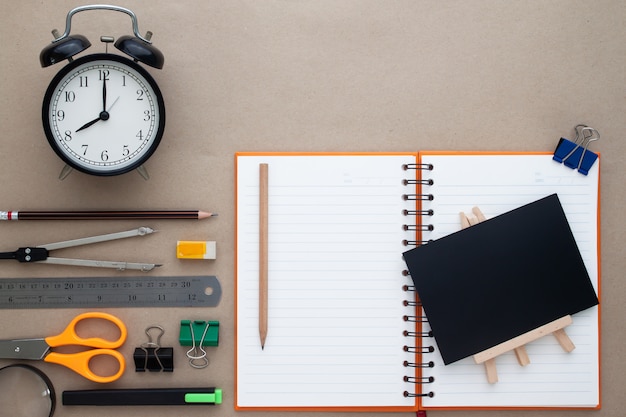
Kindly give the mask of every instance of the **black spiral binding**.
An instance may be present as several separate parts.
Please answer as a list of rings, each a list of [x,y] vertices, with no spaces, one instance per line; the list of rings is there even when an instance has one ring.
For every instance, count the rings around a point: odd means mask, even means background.
[[[403,351],[418,354],[420,359],[427,353],[435,352],[434,346],[425,343],[426,339],[432,338],[432,332],[416,332],[404,331],[403,336],[415,339],[414,346],[404,345]],[[424,218],[434,214],[433,210],[424,210],[420,209],[414,210],[403,210],[403,216],[415,216],[416,221],[412,224],[403,224],[403,230],[424,232],[434,230],[434,225],[420,221]],[[418,376],[404,376],[404,382],[422,385],[433,383],[435,377],[423,375],[424,371],[435,366],[433,361],[415,363],[407,361],[403,364],[406,368],[419,369]],[[403,285],[403,291],[413,294],[412,300],[404,300],[403,305],[415,307],[416,311],[422,307],[419,301],[413,285]],[[432,201],[435,197],[431,194],[426,193],[422,194],[403,194],[403,199],[407,201]],[[403,181],[403,185],[420,185],[420,191],[424,187],[433,185],[433,179],[409,179]],[[433,170],[433,164],[404,164],[403,170]],[[434,397],[434,391],[419,390],[423,393],[404,391],[404,397]],[[427,318],[423,315],[404,315],[403,320],[407,322],[418,323],[427,323]],[[429,242],[426,240],[404,240],[403,245],[408,246],[418,246]],[[401,272],[405,277],[410,275],[407,269]]]

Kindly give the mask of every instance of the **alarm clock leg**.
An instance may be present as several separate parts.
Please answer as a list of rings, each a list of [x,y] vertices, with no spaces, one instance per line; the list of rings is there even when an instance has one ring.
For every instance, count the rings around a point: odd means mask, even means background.
[[[137,172],[145,179],[143,180],[149,180],[149,174],[147,170],[144,165],[140,165],[140,166],[136,168]]]
[[[59,175],[59,180],[64,180],[73,170],[73,168],[66,164],[61,171]]]

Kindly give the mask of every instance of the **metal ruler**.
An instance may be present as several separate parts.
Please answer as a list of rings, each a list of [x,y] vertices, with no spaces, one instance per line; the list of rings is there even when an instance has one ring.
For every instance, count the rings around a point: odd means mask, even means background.
[[[0,278],[0,309],[68,308],[151,307],[216,307],[220,301],[222,290],[216,276],[200,276],[154,277],[142,276],[140,277],[93,277],[71,278]]]

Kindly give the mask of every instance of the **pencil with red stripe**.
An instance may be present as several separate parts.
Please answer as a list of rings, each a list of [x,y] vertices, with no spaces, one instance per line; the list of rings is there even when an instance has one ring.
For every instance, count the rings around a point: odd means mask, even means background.
[[[0,211],[0,220],[106,220],[130,220],[147,219],[151,220],[164,219],[190,219],[199,220],[217,216],[217,214],[198,210],[143,210],[97,211]]]

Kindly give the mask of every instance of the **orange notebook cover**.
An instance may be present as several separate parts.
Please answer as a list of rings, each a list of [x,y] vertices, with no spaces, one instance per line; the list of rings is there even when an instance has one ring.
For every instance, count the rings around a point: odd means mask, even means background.
[[[599,160],[586,176],[553,161],[549,153],[393,152],[388,153],[237,153],[235,157],[236,175],[236,295],[235,408],[241,410],[374,411],[413,411],[422,409],[515,408],[600,408],[599,362],[600,324],[598,306],[573,315],[574,323],[567,331],[577,349],[570,353],[563,352],[553,336],[544,337],[526,346],[532,364],[521,368],[510,353],[497,358],[499,383],[488,384],[483,366],[467,359],[445,366],[411,285],[401,254],[413,246],[460,230],[458,213],[479,205],[489,218],[557,192],[599,298]],[[267,336],[262,349],[259,332],[259,164],[268,164],[268,291]]]

